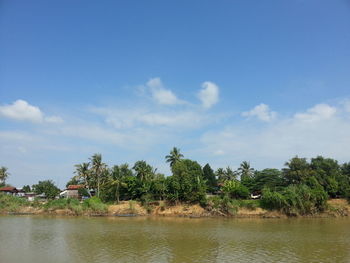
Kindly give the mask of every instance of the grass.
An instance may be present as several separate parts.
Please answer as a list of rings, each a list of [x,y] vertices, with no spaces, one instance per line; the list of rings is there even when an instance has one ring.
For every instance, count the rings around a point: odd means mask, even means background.
[[[108,206],[102,202],[99,198],[95,197],[91,197],[91,198],[84,200],[83,205],[82,203],[82,208],[86,211],[97,213],[106,213],[108,210]]]
[[[26,200],[22,198],[13,196],[11,195],[4,194],[0,194],[0,211],[14,212],[18,212],[19,211],[21,207],[30,206],[30,203]]]
[[[68,209],[72,211],[76,214],[78,215],[83,213],[83,209],[81,204],[80,203],[77,199],[69,198],[67,199],[63,199],[51,200],[44,204],[43,207],[45,211],[54,211],[60,209]]]

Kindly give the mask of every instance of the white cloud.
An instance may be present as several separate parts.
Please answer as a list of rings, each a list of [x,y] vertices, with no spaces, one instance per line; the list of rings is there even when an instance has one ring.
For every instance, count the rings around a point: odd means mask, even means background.
[[[182,101],[178,99],[176,95],[170,90],[164,88],[163,84],[160,78],[152,78],[147,82],[146,86],[149,87],[152,95],[152,97],[157,103],[165,105],[172,105],[184,103]]]
[[[205,81],[207,82],[202,83],[202,89],[199,91],[198,96],[204,108],[209,108],[211,107],[218,102],[219,98],[219,87],[214,83],[209,81]]]
[[[242,116],[250,118],[251,117],[255,117],[262,121],[267,122],[269,122],[275,119],[277,114],[273,111],[271,111],[268,105],[261,103],[249,111],[245,112],[242,113]]]
[[[334,114],[341,111],[342,107],[335,107],[324,104],[319,104],[303,112],[294,115],[294,116],[282,119],[280,118],[268,126],[257,126],[251,123],[247,123],[228,126],[219,130],[206,132],[201,138],[203,146],[201,151],[212,154],[214,159],[217,151],[226,153],[218,161],[223,162],[237,164],[244,160],[250,160],[258,169],[269,167],[281,167],[287,160],[296,155],[310,158],[319,155],[335,158],[342,162],[349,161],[348,150],[350,146],[350,122],[346,115]]]
[[[19,121],[27,121],[35,123],[41,123],[45,122],[52,123],[62,123],[63,121],[64,120],[60,117],[56,116],[44,116],[44,114],[40,109],[39,107],[31,105],[26,101],[19,99],[20,100],[16,100],[13,104],[8,105],[0,106],[0,116],[10,119],[16,120]]]
[[[335,107],[330,106],[326,104],[318,104],[313,107],[309,109],[305,112],[303,113],[298,113],[294,115],[295,118],[306,122],[312,122],[317,121],[330,119],[331,118],[336,114],[337,110]]]
[[[38,107],[30,105],[26,101],[22,100],[18,100],[13,103],[14,104],[8,105],[0,106],[0,116],[20,121],[28,121],[36,123],[39,123],[43,121],[43,114]]]

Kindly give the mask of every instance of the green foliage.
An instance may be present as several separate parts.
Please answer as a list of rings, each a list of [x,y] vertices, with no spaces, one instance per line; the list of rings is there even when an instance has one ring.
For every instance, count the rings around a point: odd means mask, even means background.
[[[225,169],[221,168],[217,169],[216,174],[217,177],[219,182],[222,183],[224,183],[226,181],[233,180],[237,179],[237,172],[233,171],[230,167],[228,167]]]
[[[22,190],[26,193],[31,192],[31,187],[28,185],[26,185],[22,187]]]
[[[254,169],[252,168],[251,167],[249,162],[245,161],[243,161],[240,165],[239,169],[238,167],[238,173],[239,171],[241,181],[245,180],[243,179],[248,179],[253,177],[254,173]]]
[[[171,153],[164,158],[166,158],[166,162],[170,163],[170,167],[172,168],[175,163],[180,160],[184,157],[180,152],[180,149],[179,149],[175,147],[173,147],[173,149],[169,152]]]
[[[244,199],[248,198],[250,194],[248,188],[240,183],[238,180],[231,180],[225,182],[222,188],[222,191],[231,198],[238,199]]]
[[[288,167],[284,169],[283,170],[283,175],[288,184],[297,184],[301,183],[310,175],[311,171],[310,165],[307,161],[306,158],[300,158],[297,156],[293,158],[289,161],[284,164]]]
[[[330,158],[326,158],[319,156],[311,159],[310,168],[311,166],[312,173],[317,179],[319,183],[323,186],[325,190],[331,197],[335,197],[340,194],[340,188],[338,182],[342,176],[341,172],[341,168],[336,160]]]
[[[237,213],[239,206],[238,208],[237,204],[234,204],[232,199],[231,199],[226,195],[222,197],[218,196],[215,196],[208,198],[207,203],[207,209],[212,212],[222,215],[233,215]]]
[[[284,181],[282,177],[282,172],[280,171],[281,170],[268,168],[261,171],[255,171],[253,177],[244,177],[242,180],[242,184],[246,186],[250,191],[252,193],[256,193],[260,194],[264,188],[268,188],[272,190],[278,191],[280,190],[285,186]]]
[[[62,198],[64,199],[60,199],[52,200],[48,201],[43,207],[46,211],[53,211],[59,209],[69,209],[76,213],[78,216],[78,214],[82,214],[83,210],[82,206],[78,200],[73,198]]]
[[[7,170],[9,169],[3,166],[1,167],[0,168],[0,186],[2,186],[6,184],[6,180],[9,176],[10,175]]]
[[[84,210],[90,211],[91,212],[102,213],[106,213],[108,209],[107,205],[102,202],[99,198],[94,196],[88,199],[84,200],[83,205]]]
[[[58,187],[54,184],[52,180],[47,180],[43,181],[39,181],[38,184],[32,186],[33,189],[36,194],[40,194],[44,193],[47,198],[49,199],[53,199],[58,195],[60,191]]]
[[[278,210],[282,211],[287,214],[291,215],[306,214],[313,214],[322,211],[326,208],[326,202],[328,198],[327,194],[322,187],[317,187],[313,189],[303,183],[302,185],[291,185],[285,188],[281,193],[272,191],[269,189],[263,189],[263,195],[261,201],[261,207],[272,210]]]
[[[169,195],[172,199],[175,198],[180,201],[195,202],[205,202],[206,190],[206,186],[203,177],[201,166],[196,162],[188,159],[184,159],[177,162],[172,166],[173,175],[171,180],[171,184],[167,185],[170,187],[168,190]]]
[[[268,188],[267,188],[263,190],[262,195],[261,204],[262,208],[273,210],[281,210],[285,205],[286,204],[285,197],[280,193],[272,191]]]
[[[216,192],[218,188],[217,181],[214,171],[211,168],[209,164],[206,164],[203,168],[203,177],[205,181],[207,188],[208,192],[212,193]]]
[[[29,202],[22,198],[16,197],[14,196],[1,193],[0,194],[0,211],[16,212],[22,207],[31,205],[29,203]]]
[[[74,177],[70,179],[71,180],[66,183],[66,184],[67,189],[69,185],[79,185],[80,183],[80,181],[76,178],[78,177]]]

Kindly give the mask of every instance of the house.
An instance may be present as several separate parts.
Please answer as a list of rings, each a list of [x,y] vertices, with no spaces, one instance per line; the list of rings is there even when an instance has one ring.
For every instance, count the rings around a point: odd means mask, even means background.
[[[24,194],[26,195],[24,196],[27,200],[31,202],[35,200],[36,194],[33,192],[29,192]]]
[[[79,199],[81,197],[79,193],[79,189],[84,188],[84,186],[82,185],[69,185],[66,190],[65,190],[60,193],[60,197],[63,198],[75,198]]]
[[[15,187],[9,186],[4,187],[0,188],[0,192],[10,195],[14,195],[13,196],[17,195],[18,191]]]

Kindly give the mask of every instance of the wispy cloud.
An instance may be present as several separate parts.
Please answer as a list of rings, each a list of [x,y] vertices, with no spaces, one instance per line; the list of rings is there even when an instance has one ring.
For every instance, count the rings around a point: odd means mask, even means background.
[[[277,115],[277,113],[273,111],[271,111],[268,105],[261,103],[249,111],[244,112],[243,111],[242,116],[250,118],[253,117],[255,117],[262,121],[267,122],[269,122],[275,119]]]
[[[165,105],[174,105],[183,103],[183,101],[179,100],[175,94],[170,90],[165,88],[160,78],[158,76],[157,78],[153,78],[149,80],[146,84],[147,87],[150,88],[151,93],[153,98],[157,103]]]
[[[250,160],[261,169],[270,166],[282,166],[284,162],[295,155],[310,157],[321,155],[329,156],[344,161],[349,161],[348,149],[350,146],[350,123],[347,114],[336,114],[344,111],[344,105],[331,106],[326,104],[318,104],[303,112],[298,113],[290,117],[280,118],[274,122],[267,126],[258,126],[254,123],[238,123],[235,125],[229,125],[219,130],[206,132],[201,138],[203,147],[202,151],[215,156],[218,152],[223,156],[220,158],[226,162],[238,163],[244,160]]]
[[[209,109],[207,108],[211,108],[214,105],[219,101],[219,87],[214,83],[209,81],[205,81],[207,82],[202,83],[202,89],[199,91],[198,96],[201,102],[203,107]]]

